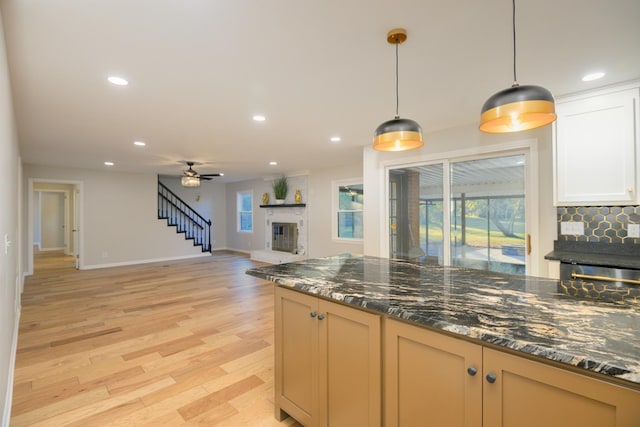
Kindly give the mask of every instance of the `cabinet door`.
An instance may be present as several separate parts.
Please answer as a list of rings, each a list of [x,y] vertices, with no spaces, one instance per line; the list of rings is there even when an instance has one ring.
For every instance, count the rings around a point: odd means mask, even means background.
[[[321,412],[319,425],[335,427],[373,427],[381,425],[381,339],[380,316],[326,301],[320,299],[318,323],[320,327],[320,404]]]
[[[628,389],[575,373],[516,356],[484,348],[484,375],[492,374],[496,377],[494,383],[484,382],[484,425],[489,426],[518,427],[615,427],[637,427],[640,423],[640,392]]]
[[[418,327],[387,319],[385,323],[385,426],[462,426],[469,427],[482,425],[482,347],[477,345]]]
[[[275,386],[275,417],[279,420],[285,419],[288,414],[306,426],[312,426],[317,425],[318,404],[318,325],[317,316],[318,302],[317,298],[294,291],[276,287],[275,296],[275,366],[274,370]]]
[[[606,204],[631,204],[638,200],[635,173],[637,161],[636,145],[638,136],[638,89],[634,88],[558,103],[556,110],[558,117],[554,125],[554,151],[555,201],[557,205]]]

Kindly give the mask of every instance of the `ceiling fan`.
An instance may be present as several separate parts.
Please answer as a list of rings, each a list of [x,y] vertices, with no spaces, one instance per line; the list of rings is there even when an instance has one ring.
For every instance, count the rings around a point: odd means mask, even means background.
[[[200,174],[195,171],[192,167],[195,163],[191,161],[187,161],[186,164],[189,166],[187,170],[184,171],[184,175],[182,176],[181,181],[182,186],[187,187],[196,187],[200,186],[200,180],[210,180],[214,177],[223,176],[225,175],[222,173],[208,174]]]

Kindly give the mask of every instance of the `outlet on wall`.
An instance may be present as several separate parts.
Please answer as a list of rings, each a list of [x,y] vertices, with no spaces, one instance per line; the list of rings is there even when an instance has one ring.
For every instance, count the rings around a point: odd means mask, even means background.
[[[628,229],[627,236],[633,238],[640,238],[640,224],[628,224]]]
[[[584,223],[582,222],[566,221],[561,223],[561,235],[584,235]]]

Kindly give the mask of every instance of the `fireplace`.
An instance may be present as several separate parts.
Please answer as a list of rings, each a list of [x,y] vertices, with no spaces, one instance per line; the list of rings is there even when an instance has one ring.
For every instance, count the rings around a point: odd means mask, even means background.
[[[298,230],[297,223],[283,222],[272,222],[272,250],[293,253],[297,253],[298,243]]]

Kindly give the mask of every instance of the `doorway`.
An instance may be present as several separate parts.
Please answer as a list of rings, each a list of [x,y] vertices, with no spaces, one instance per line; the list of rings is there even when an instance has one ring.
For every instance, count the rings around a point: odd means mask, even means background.
[[[29,179],[28,196],[28,237],[31,248],[27,254],[27,274],[33,274],[35,268],[43,265],[41,261],[49,258],[53,263],[61,264],[61,267],[70,266],[78,269],[82,269],[82,240],[80,234],[82,215],[82,183],[75,181]],[[35,262],[36,256],[40,262]]]

